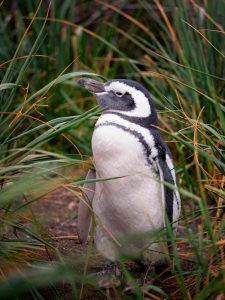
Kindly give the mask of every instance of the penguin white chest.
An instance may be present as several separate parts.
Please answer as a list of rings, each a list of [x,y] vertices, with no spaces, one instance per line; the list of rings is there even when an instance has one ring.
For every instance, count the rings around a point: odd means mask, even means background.
[[[143,232],[156,228],[161,228],[163,225],[163,212],[162,205],[161,190],[157,175],[147,161],[146,150],[144,146],[140,141],[140,137],[131,130],[122,128],[118,125],[109,126],[103,125],[95,129],[92,140],[92,147],[96,167],[97,177],[102,179],[106,179],[116,177],[122,177],[105,181],[97,182],[96,189],[95,198],[93,202],[93,208],[98,218],[116,234],[134,232]]]
[[[127,132],[116,126],[106,126],[104,125],[97,128],[94,132],[92,139],[92,147],[94,158],[98,171],[99,175],[110,177],[130,175],[134,172],[140,170],[148,168],[146,159],[144,155],[144,150],[142,145],[135,136],[128,131]]]

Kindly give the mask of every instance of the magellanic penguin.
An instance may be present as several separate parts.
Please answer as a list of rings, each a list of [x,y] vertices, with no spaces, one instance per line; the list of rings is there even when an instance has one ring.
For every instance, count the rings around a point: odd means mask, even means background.
[[[147,249],[150,260],[155,262],[162,261],[165,256],[166,243],[154,243],[154,235],[158,239],[156,234],[165,228],[165,219],[172,223],[174,228],[180,213],[180,198],[176,186],[176,177],[171,153],[164,142],[157,126],[158,120],[156,111],[150,95],[147,89],[137,82],[123,79],[110,80],[104,84],[98,81],[88,78],[81,78],[78,83],[95,96],[99,105],[104,110],[96,123],[92,139],[92,147],[95,170],[90,170],[87,175],[89,182],[84,188],[88,204],[84,201],[80,202],[78,214],[78,235],[82,243],[86,242],[89,234],[91,219],[91,209],[95,217],[94,243],[98,251],[110,260],[115,261],[123,254],[130,254]],[[168,184],[164,185],[165,181],[175,188],[170,188]],[[138,238],[138,235],[144,235],[143,239]]]

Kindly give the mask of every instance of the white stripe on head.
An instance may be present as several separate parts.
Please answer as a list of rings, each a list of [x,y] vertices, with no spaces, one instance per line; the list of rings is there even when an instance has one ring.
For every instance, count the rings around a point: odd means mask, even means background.
[[[132,87],[123,82],[115,81],[114,81],[107,85],[105,86],[105,90],[108,92],[112,90],[116,92],[126,93],[127,92],[131,95],[135,103],[135,107],[133,110],[129,111],[121,111],[119,112],[127,116],[142,117],[149,117],[151,113],[151,110],[148,98],[147,98],[143,92],[139,90],[134,87]],[[113,111],[115,110],[110,110]]]

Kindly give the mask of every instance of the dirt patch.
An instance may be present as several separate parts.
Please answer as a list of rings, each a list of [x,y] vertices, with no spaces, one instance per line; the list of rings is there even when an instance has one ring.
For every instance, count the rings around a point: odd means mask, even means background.
[[[54,244],[62,254],[66,255],[70,255],[76,253],[82,252],[83,248],[78,239],[77,232],[77,221],[78,201],[74,195],[70,191],[60,188],[44,197],[39,201],[32,205],[32,209],[37,217],[39,223],[43,225],[48,234],[51,238],[53,240]]]

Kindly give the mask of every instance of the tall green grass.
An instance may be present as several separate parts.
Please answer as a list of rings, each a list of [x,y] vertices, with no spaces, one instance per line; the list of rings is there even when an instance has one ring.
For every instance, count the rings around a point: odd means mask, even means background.
[[[174,156],[180,192],[182,197],[182,215],[180,221],[182,230],[175,239],[169,234],[172,245],[170,268],[171,274],[166,277],[162,274],[155,275],[155,281],[148,289],[136,287],[133,299],[143,299],[143,295],[160,299],[214,299],[224,291],[224,227],[224,173],[225,167],[224,144],[224,92],[224,28],[225,12],[223,0],[211,1],[204,5],[198,1],[147,1],[141,0],[133,5],[126,1],[119,6],[99,1],[91,5],[87,0],[78,5],[75,1],[54,1],[50,4],[27,1],[21,1],[13,4],[5,3],[1,4],[0,74],[1,78],[0,91],[1,102],[0,123],[0,185],[0,213],[1,217],[0,228],[0,298],[19,299],[26,295],[33,299],[47,299],[45,288],[52,291],[51,297],[58,299],[69,297],[75,299],[79,298],[81,286],[94,288],[97,280],[90,270],[80,280],[85,264],[91,263],[92,257],[89,252],[86,260],[78,254],[66,259],[53,244],[37,214],[27,223],[23,223],[23,214],[31,209],[31,204],[59,187],[75,189],[74,196],[81,197],[78,188],[84,181],[79,175],[70,175],[82,170],[84,174],[88,168],[91,152],[90,141],[94,123],[99,113],[94,100],[77,86],[76,79],[81,76],[100,76],[106,79],[122,77],[138,80],[148,88],[158,109],[162,131]],[[53,254],[56,260],[49,262],[29,255],[42,249]],[[100,298],[111,297],[107,292],[96,290],[92,293]],[[59,290],[59,284],[67,283],[68,289],[63,295]],[[120,289],[114,292],[118,299],[126,299]],[[124,268],[125,277],[132,279],[133,274]],[[14,233],[19,232],[19,239]]]

